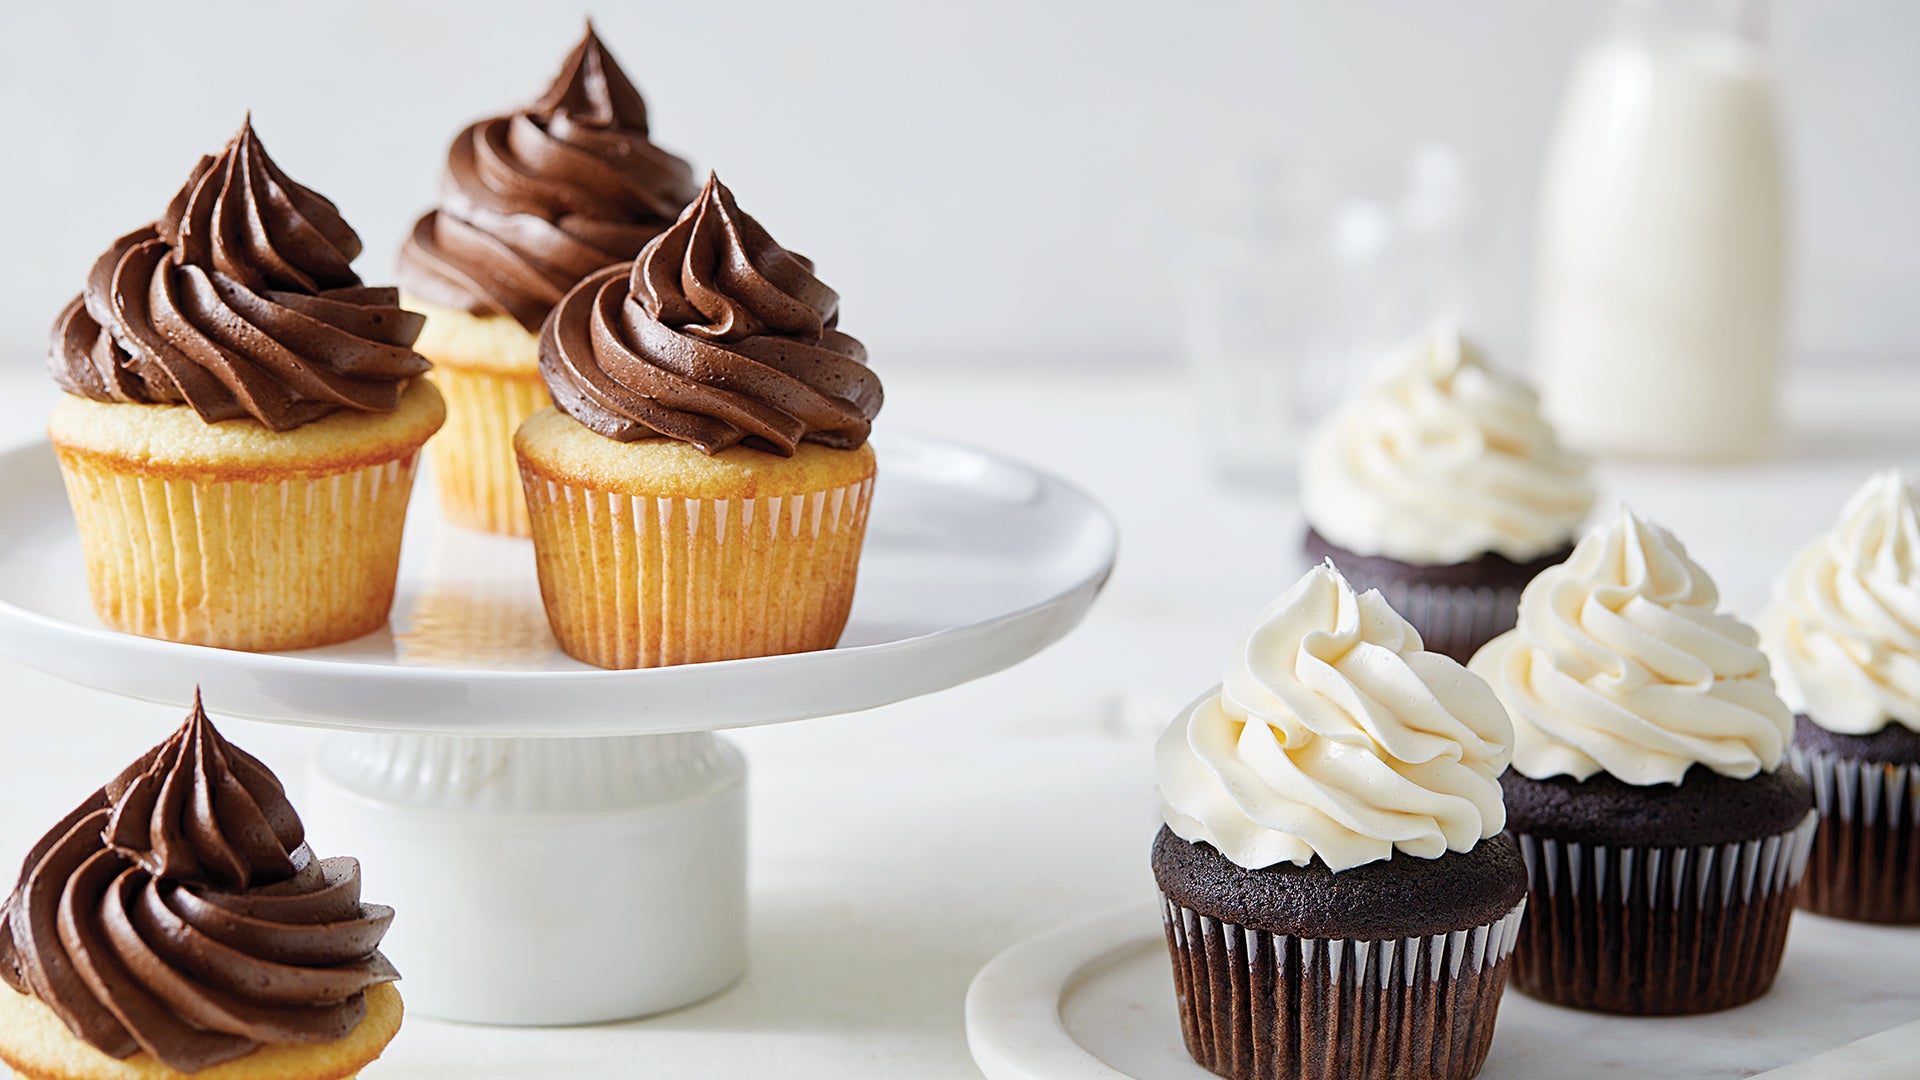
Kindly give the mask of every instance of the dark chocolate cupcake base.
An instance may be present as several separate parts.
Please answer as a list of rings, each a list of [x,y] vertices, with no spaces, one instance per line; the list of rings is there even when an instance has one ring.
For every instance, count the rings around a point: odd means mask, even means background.
[[[1809,777],[1820,817],[1800,904],[1819,914],[1858,921],[1891,924],[1920,924],[1920,763],[1920,734],[1895,724],[1869,737],[1832,733],[1801,716],[1796,718],[1795,743],[1788,753],[1794,767]]]
[[[1252,871],[1237,867],[1207,845],[1187,843],[1163,829],[1155,844],[1155,870],[1163,889],[1163,912],[1185,1043],[1194,1060],[1216,1074],[1238,1080],[1464,1080],[1478,1073],[1487,1055],[1526,901],[1522,864],[1512,839],[1503,836],[1484,841],[1472,852],[1429,860],[1399,857],[1336,874],[1320,863]],[[1384,885],[1384,902],[1375,906],[1355,902],[1369,884]],[[1313,898],[1332,880],[1347,890],[1322,904]],[[1273,928],[1288,920],[1323,932],[1310,935]],[[1394,934],[1385,923],[1396,916],[1419,931]],[[1221,917],[1224,909],[1245,918],[1259,926]]]
[[[1378,589],[1396,611],[1420,632],[1425,647],[1465,664],[1482,645],[1515,626],[1519,601],[1525,586],[1542,571],[1565,560],[1573,550],[1570,546],[1521,564],[1492,552],[1462,563],[1432,566],[1410,564],[1380,556],[1359,555],[1332,543],[1310,528],[1302,546],[1311,563],[1330,558],[1357,590]]]
[[[1789,767],[1743,779],[1726,777],[1698,764],[1686,771],[1680,784],[1632,785],[1602,771],[1584,781],[1563,775],[1536,781],[1510,769],[1500,777],[1509,831],[1587,844],[1620,847],[1692,847],[1723,844],[1788,831],[1798,826],[1814,803],[1812,789],[1806,778]]]
[[[1529,912],[1513,957],[1513,985],[1529,995],[1570,1007],[1637,1015],[1674,1015],[1710,1012],[1741,1005],[1766,993],[1777,973],[1797,892],[1806,870],[1817,821],[1805,781],[1785,770],[1743,782],[1718,778],[1703,785],[1750,784],[1754,803],[1767,808],[1749,835],[1738,839],[1717,837],[1733,824],[1687,786],[1652,785],[1638,808],[1618,806],[1630,786],[1604,776],[1591,798],[1564,798],[1570,778],[1536,781],[1510,774],[1504,778],[1513,826],[1530,878]],[[1799,817],[1780,829],[1783,814],[1797,810]],[[1648,842],[1663,833],[1680,844]],[[1616,837],[1597,834],[1612,824]]]

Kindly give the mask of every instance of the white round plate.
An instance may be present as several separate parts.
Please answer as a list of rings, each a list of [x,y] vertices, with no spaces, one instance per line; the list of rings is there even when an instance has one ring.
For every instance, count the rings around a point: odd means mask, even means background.
[[[1636,1018],[1585,1013],[1544,1004],[1509,989],[1502,1001],[1494,1045],[1478,1080],[1614,1080],[1621,1077],[1763,1077],[1776,1080],[1907,1080],[1920,1053],[1920,1021],[1914,1021],[1912,969],[1920,946],[1920,929],[1869,926],[1796,913],[1781,974],[1770,993],[1753,1004],[1721,1013],[1679,1018]],[[1217,1080],[1188,1056],[1183,1044],[1157,901],[1146,901],[1086,918],[1018,943],[991,960],[974,979],[966,1000],[967,1037],[976,1063],[989,1080]]]
[[[1056,641],[1079,622],[1109,575],[1117,548],[1117,529],[1100,505],[1070,484],[995,455],[939,440],[896,435],[876,440],[881,466],[850,623],[837,650],[623,672],[595,670],[560,653],[547,629],[528,541],[471,532],[442,523],[429,481],[415,491],[389,628],[340,645],[291,653],[255,654],[152,640],[107,630],[92,614],[81,551],[51,447],[43,442],[0,455],[0,654],[76,683],[143,700],[184,705],[198,683],[223,715],[340,729],[486,736],[603,736],[725,729],[858,711],[951,687],[1005,668]]]

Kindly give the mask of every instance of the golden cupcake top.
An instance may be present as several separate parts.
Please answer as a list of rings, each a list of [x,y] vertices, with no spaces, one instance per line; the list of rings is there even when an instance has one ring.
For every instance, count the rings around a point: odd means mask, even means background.
[[[527,106],[473,123],[457,135],[448,152],[441,206],[419,219],[400,253],[400,274],[410,298],[478,315],[511,317],[528,331],[536,333],[551,307],[577,282],[600,267],[629,260],[672,222],[697,191],[690,165],[652,143],[645,101],[590,25],[545,93]]]
[[[33,847],[0,916],[0,981],[44,1004],[73,1036],[113,1059],[144,1053],[178,1073],[196,1073],[273,1044],[325,1044],[347,1039],[368,1015],[368,991],[399,978],[378,948],[395,912],[360,900],[360,867],[353,858],[318,858],[306,844],[302,823],[270,769],[220,736],[197,700],[183,727],[83,802]]]
[[[366,286],[349,265],[361,252],[361,241],[330,201],[288,177],[270,158],[248,119],[217,155],[201,158],[158,220],[117,239],[94,264],[82,293],[68,304],[54,324],[50,346],[50,373],[67,393],[104,402],[185,404],[208,423],[249,416],[273,431],[291,430],[338,411],[391,412],[412,380],[431,366],[411,348],[422,327],[422,317],[399,308],[397,289]]]
[[[754,218],[741,210],[729,189],[712,174],[698,197],[670,228],[651,241],[632,264],[608,267],[586,279],[563,299],[542,330],[539,366],[557,407],[596,433],[623,442],[664,437],[690,444],[709,455],[737,446],[789,457],[803,441],[841,450],[863,446],[884,398],[879,378],[867,367],[865,346],[839,329],[839,295],[814,275],[811,261],[780,246]]]

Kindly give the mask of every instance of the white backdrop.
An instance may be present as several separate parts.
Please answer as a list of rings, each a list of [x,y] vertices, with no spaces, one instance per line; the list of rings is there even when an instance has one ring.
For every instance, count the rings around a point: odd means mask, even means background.
[[[1351,157],[1435,136],[1464,146],[1490,176],[1497,200],[1477,319],[1497,347],[1523,341],[1534,175],[1570,54],[1595,20],[1595,7],[1580,0],[1160,0],[992,0],[943,4],[769,0],[677,4],[604,0],[592,9],[605,37],[651,103],[657,140],[721,174],[780,241],[811,255],[844,298],[844,326],[870,343],[876,363],[1149,362],[1177,353],[1179,312],[1172,291],[1188,210],[1209,198],[1210,165],[1246,149]],[[108,240],[157,214],[198,155],[218,147],[250,107],[266,145],[289,173],[337,201],[368,244],[362,275],[390,282],[393,253],[411,218],[431,201],[447,140],[466,121],[526,101],[542,87],[580,32],[581,4],[340,0],[320,5],[0,2],[0,113],[7,131],[0,180],[0,366],[38,364],[48,322]],[[1798,208],[1795,339],[1803,357],[1905,359],[1920,337],[1920,5],[1907,0],[1782,3],[1776,27]]]

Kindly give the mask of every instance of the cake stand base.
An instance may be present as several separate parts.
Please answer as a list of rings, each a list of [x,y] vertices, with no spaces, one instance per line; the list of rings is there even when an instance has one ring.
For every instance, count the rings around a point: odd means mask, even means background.
[[[367,869],[367,896],[401,912],[382,948],[401,972],[409,1010],[440,1019],[502,1025],[554,1025],[605,1022],[661,1012],[712,996],[745,971],[746,768],[739,751],[710,732],[601,738],[555,739],[358,734],[331,736],[315,759],[303,811],[318,853],[353,852]]]

